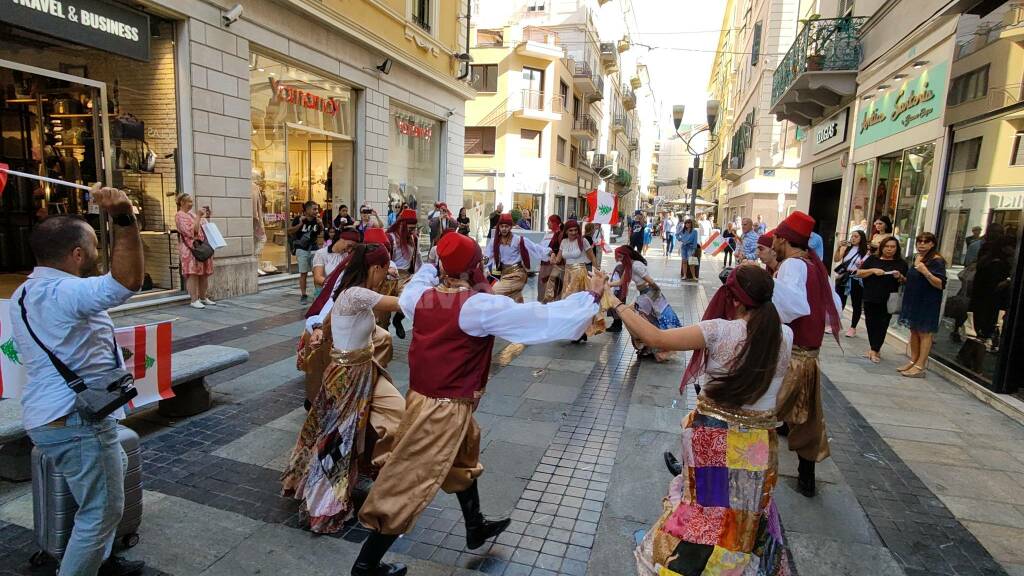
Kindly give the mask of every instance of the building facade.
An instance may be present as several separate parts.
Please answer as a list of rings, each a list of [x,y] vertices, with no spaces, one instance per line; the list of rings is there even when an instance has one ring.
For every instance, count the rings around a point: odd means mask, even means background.
[[[4,163],[79,183],[99,181],[128,189],[137,208],[146,248],[147,284],[155,292],[181,289],[174,224],[176,195],[191,193],[197,207],[208,206],[228,245],[217,250],[210,294],[218,298],[257,291],[259,278],[295,271],[284,228],[309,199],[333,214],[340,204],[373,206],[383,217],[390,205],[406,201],[424,215],[439,199],[457,207],[462,202],[463,106],[475,93],[465,80],[465,6],[454,3],[359,0],[355,2],[246,1],[237,15],[199,0],[148,0],[130,5],[87,1],[91,11],[117,23],[122,33],[114,37],[17,3],[0,14],[0,81],[4,86]],[[34,223],[50,214],[83,214],[102,233],[106,226],[82,192],[63,186],[35,189],[11,178],[16,190],[4,197],[0,231],[16,241],[5,242],[2,266],[15,280],[33,265],[26,241]]]

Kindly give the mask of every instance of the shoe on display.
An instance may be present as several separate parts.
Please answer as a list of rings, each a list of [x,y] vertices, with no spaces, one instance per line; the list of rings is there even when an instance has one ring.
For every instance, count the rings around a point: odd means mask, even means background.
[[[190,303],[190,307],[197,309],[202,309],[206,308],[202,301],[198,300],[195,300]]]

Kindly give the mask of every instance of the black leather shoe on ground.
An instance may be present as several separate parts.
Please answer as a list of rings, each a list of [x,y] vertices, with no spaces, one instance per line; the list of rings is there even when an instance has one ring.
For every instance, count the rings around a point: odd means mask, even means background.
[[[511,520],[508,518],[492,521],[485,518],[480,511],[479,495],[476,480],[473,484],[465,490],[456,494],[462,510],[466,527],[466,547],[471,550],[476,549],[484,545],[487,540],[500,534],[510,525]]]
[[[397,535],[384,535],[377,532],[372,532],[363,544],[359,554],[350,572],[351,576],[406,576],[408,569],[403,563],[391,564],[380,562],[391,545],[398,537]]]
[[[669,472],[674,476],[680,475],[682,471],[682,466],[679,460],[670,452],[666,451],[663,455],[665,464]]]
[[[809,498],[814,497],[816,493],[815,470],[815,462],[811,460],[806,460],[799,457],[798,472],[798,480],[797,487],[799,492],[804,496]]]
[[[614,333],[621,332],[623,327],[621,319],[616,318],[613,322],[607,329],[607,332]]]
[[[97,576],[130,576],[139,574],[145,569],[145,562],[139,561],[131,561],[115,556],[111,556],[101,565]]]
[[[406,332],[402,323],[404,316],[400,311],[393,316],[392,320],[392,324],[395,328],[395,332],[399,339],[405,339],[406,335]]]

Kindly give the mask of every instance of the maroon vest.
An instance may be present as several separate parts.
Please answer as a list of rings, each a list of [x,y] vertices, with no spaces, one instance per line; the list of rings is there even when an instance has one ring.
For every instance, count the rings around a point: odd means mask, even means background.
[[[429,289],[424,292],[416,306],[413,321],[413,334],[408,354],[410,377],[410,389],[425,396],[435,398],[474,398],[474,393],[483,389],[488,380],[494,336],[476,337],[464,333],[459,325],[459,318],[463,304],[475,293],[468,290],[451,293]]]
[[[827,281],[811,262],[805,259],[800,259],[807,267],[806,292],[810,308],[810,314],[799,318],[789,323],[794,335],[793,345],[806,348],[817,349],[821,347],[823,341],[826,318],[825,302],[819,302],[818,295],[822,293],[821,283]]]

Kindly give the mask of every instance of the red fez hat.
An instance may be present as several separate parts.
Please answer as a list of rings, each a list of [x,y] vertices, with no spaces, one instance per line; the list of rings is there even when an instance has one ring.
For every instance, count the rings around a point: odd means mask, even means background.
[[[470,237],[460,234],[445,234],[437,243],[437,254],[446,273],[452,275],[457,275],[467,272],[480,253],[479,245]]]
[[[499,218],[498,222],[499,226],[501,224],[515,225],[513,219],[510,213],[502,213]]]
[[[368,228],[364,231],[363,238],[363,243],[375,243],[387,246],[391,242],[383,228]]]
[[[772,248],[772,241],[775,234],[775,229],[767,232],[759,237],[757,242],[758,244],[767,248]]]
[[[806,247],[815,223],[814,219],[805,213],[798,211],[794,211],[781,223],[777,227],[774,232],[775,236],[788,240],[792,244],[801,248]]]
[[[401,221],[413,223],[417,222],[417,215],[415,210],[410,209],[406,209],[402,210],[398,218],[399,221]]]

